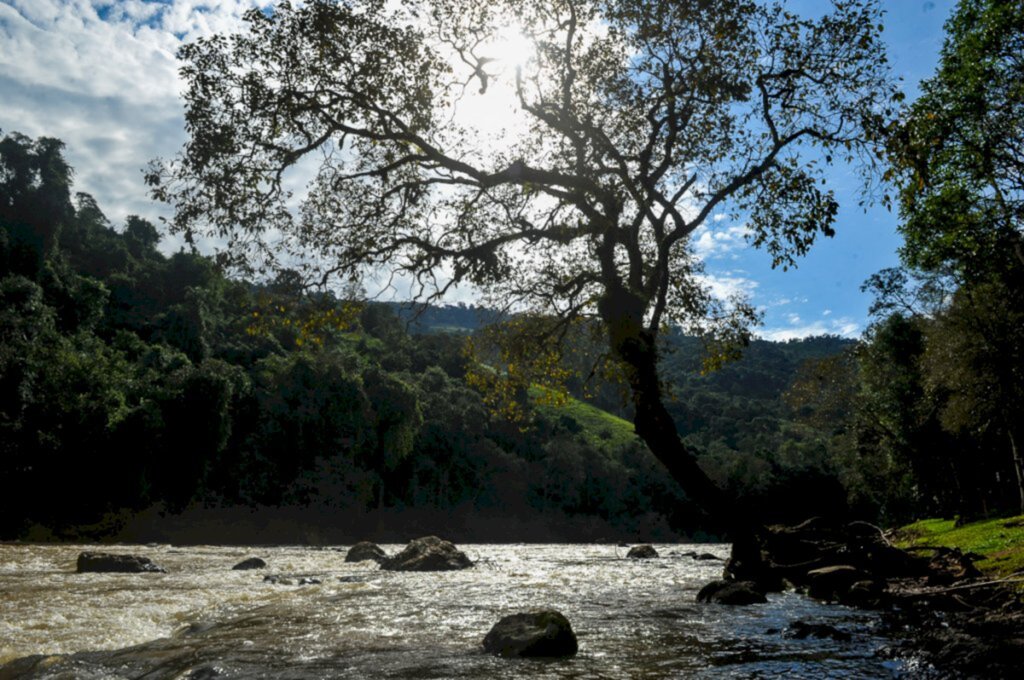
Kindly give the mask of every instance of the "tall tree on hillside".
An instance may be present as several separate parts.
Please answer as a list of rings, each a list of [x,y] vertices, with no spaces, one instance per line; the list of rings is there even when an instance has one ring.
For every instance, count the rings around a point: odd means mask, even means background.
[[[952,432],[970,434],[984,448],[1001,439],[1012,457],[1017,496],[1024,512],[1024,472],[1017,425],[1024,410],[1024,395],[1019,386],[1024,367],[1019,324],[1024,315],[1024,5],[1014,0],[961,0],[946,26],[947,36],[936,75],[922,84],[922,95],[911,107],[890,141],[893,175],[901,184],[901,212],[906,243],[901,253],[904,265],[920,281],[946,280],[948,292],[932,305],[924,381],[942,407],[942,424]],[[906,290],[907,276],[887,276],[898,285],[874,287],[890,301]]]
[[[1024,5],[1016,0],[961,0],[946,26],[947,36],[936,75],[922,83],[922,94],[909,109],[909,115],[892,139],[894,170],[901,183],[901,211],[906,244],[902,253],[909,267],[930,271],[950,269],[962,280],[977,280],[1010,268],[1024,269]]]
[[[573,320],[597,319],[631,389],[637,432],[691,498],[745,536],[750,523],[706,476],[681,440],[662,402],[656,341],[664,324],[713,325],[740,338],[753,312],[742,304],[726,305],[710,296],[688,241],[693,232],[719,214],[745,218],[754,244],[767,250],[776,266],[790,267],[820,234],[832,235],[838,204],[825,184],[825,166],[842,158],[873,168],[878,130],[894,95],[880,38],[880,13],[875,0],[835,0],[827,13],[812,19],[791,14],[782,4],[742,0],[502,0],[486,3],[449,0],[343,2],[313,0],[296,9],[286,2],[270,12],[250,11],[245,34],[202,39],[181,49],[189,140],[174,162],[154,165],[148,177],[157,198],[174,204],[174,226],[189,238],[214,234],[226,245],[226,260],[254,268],[300,257],[325,278],[385,270],[406,278],[421,297],[435,300],[459,284],[472,284],[504,306],[538,311],[520,366]],[[288,170],[319,165],[300,203],[293,203]]]

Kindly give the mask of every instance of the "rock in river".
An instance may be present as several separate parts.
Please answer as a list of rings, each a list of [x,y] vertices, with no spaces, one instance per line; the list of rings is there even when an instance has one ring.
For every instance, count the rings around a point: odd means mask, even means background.
[[[260,558],[253,557],[242,561],[235,565],[232,569],[235,570],[244,570],[261,569],[267,567],[267,563]]]
[[[851,637],[850,633],[836,628],[830,625],[821,623],[809,623],[798,620],[790,624],[786,632],[786,637],[798,639],[814,638],[821,639],[831,639],[837,641],[850,641]]]
[[[575,655],[578,650],[577,639],[567,618],[556,610],[538,610],[506,616],[494,625],[483,641],[483,647],[487,652],[505,657],[563,657]]]
[[[627,553],[627,558],[640,559],[658,558],[659,555],[652,545],[648,544],[634,546]]]
[[[348,551],[345,558],[345,562],[357,562],[370,560],[380,563],[388,558],[384,550],[374,543],[367,541],[362,541],[352,546]]]
[[[759,589],[756,583],[749,581],[730,581],[718,580],[707,584],[699,592],[696,598],[698,602],[708,602],[731,605],[747,605],[767,602],[765,595]]]
[[[381,569],[399,571],[437,571],[456,570],[470,568],[473,564],[465,554],[459,550],[451,543],[434,536],[429,536],[412,540],[406,548],[392,557],[384,559],[381,563]]]
[[[149,558],[140,556],[117,554],[82,552],[77,559],[77,573],[94,572],[149,573],[166,573],[166,570],[152,562]]]
[[[851,565],[835,565],[807,571],[807,578],[809,582],[808,594],[815,599],[834,601],[842,599],[854,583],[869,580],[869,576]]]

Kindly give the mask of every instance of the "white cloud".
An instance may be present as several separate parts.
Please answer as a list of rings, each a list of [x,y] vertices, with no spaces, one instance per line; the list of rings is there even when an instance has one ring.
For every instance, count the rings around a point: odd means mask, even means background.
[[[858,337],[860,333],[860,324],[850,317],[842,317],[834,319],[821,319],[804,324],[796,314],[790,314],[789,319],[790,325],[786,327],[766,328],[756,334],[763,339],[774,341],[783,341],[821,335],[838,335],[843,337],[852,338]]]
[[[67,146],[66,157],[76,172],[75,190],[93,194],[115,224],[132,212],[154,218],[162,209],[148,199],[141,171],[152,158],[173,156],[184,142],[184,123],[175,51],[184,42],[210,33],[237,30],[243,13],[249,8],[272,3],[250,0],[172,0],[168,2],[133,0],[0,0],[0,128],[6,133],[18,131],[31,137],[47,136],[60,138]]]
[[[744,225],[733,225],[720,229],[713,230],[706,225],[702,225],[691,235],[691,240],[695,253],[703,259],[712,259],[721,258],[743,248],[749,247],[748,238],[751,232],[749,228]],[[716,214],[714,221],[718,222],[720,216]]]
[[[726,272],[722,274],[704,274],[699,277],[700,283],[709,289],[714,296],[723,300],[738,297],[748,298],[752,296],[758,286],[758,282],[732,272]]]

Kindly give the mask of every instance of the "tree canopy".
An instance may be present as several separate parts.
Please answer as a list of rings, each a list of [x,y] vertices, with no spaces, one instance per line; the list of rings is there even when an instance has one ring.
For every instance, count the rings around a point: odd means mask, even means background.
[[[956,275],[960,281],[981,278],[1008,268],[1024,268],[1024,84],[1024,6],[1011,0],[981,0],[960,3],[946,25],[947,35],[936,74],[922,83],[922,94],[909,109],[908,115],[892,139],[894,174],[901,182],[902,231],[905,237],[904,258],[909,266],[926,271],[940,271]]]
[[[789,267],[821,234],[832,235],[838,207],[824,168],[839,160],[857,161],[870,174],[895,93],[881,43],[880,11],[874,0],[835,0],[827,12],[813,19],[792,14],[782,3],[718,0],[682,3],[668,0],[501,0],[484,4],[453,0],[339,2],[317,0],[247,13],[244,33],[203,39],[182,48],[188,140],[178,158],[152,166],[148,178],[155,196],[174,205],[173,226],[188,237],[211,236],[226,244],[221,260],[251,269],[298,261],[322,282],[335,275],[354,278],[382,268],[414,282],[414,294],[431,299],[467,282],[504,308],[536,310],[554,324],[594,317],[606,331],[612,358],[622,364],[635,402],[637,431],[695,500],[726,515],[729,508],[680,442],[659,395],[656,339],[663,324],[712,325],[741,337],[754,312],[742,303],[722,304],[707,292],[687,238],[719,213],[746,220],[754,244],[764,248],[777,266]],[[499,113],[487,104],[503,83],[510,93],[511,117],[495,134],[483,124]],[[301,196],[292,196],[289,171],[310,170],[314,176]],[[514,59],[492,47],[509,40],[510,30],[528,50]]]

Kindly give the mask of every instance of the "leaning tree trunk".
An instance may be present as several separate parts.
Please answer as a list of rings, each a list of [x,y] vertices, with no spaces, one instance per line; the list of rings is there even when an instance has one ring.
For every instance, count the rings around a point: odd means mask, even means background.
[[[1014,436],[1013,426],[1009,426],[1007,430],[1010,443],[1013,462],[1017,483],[1017,487],[1020,505],[1020,512],[1024,515],[1024,460],[1022,460],[1021,455],[1016,443],[1016,439]]]
[[[609,332],[610,347],[613,353],[626,367],[635,412],[634,423],[637,434],[690,498],[717,520],[724,523],[734,544],[729,567],[735,577],[759,580],[763,565],[758,537],[763,527],[741,511],[734,499],[715,484],[700,467],[694,455],[681,441],[674,422],[664,405],[657,370],[658,356],[655,336],[642,325],[643,307],[641,302],[620,288],[620,295],[608,295],[602,300],[600,312]]]

